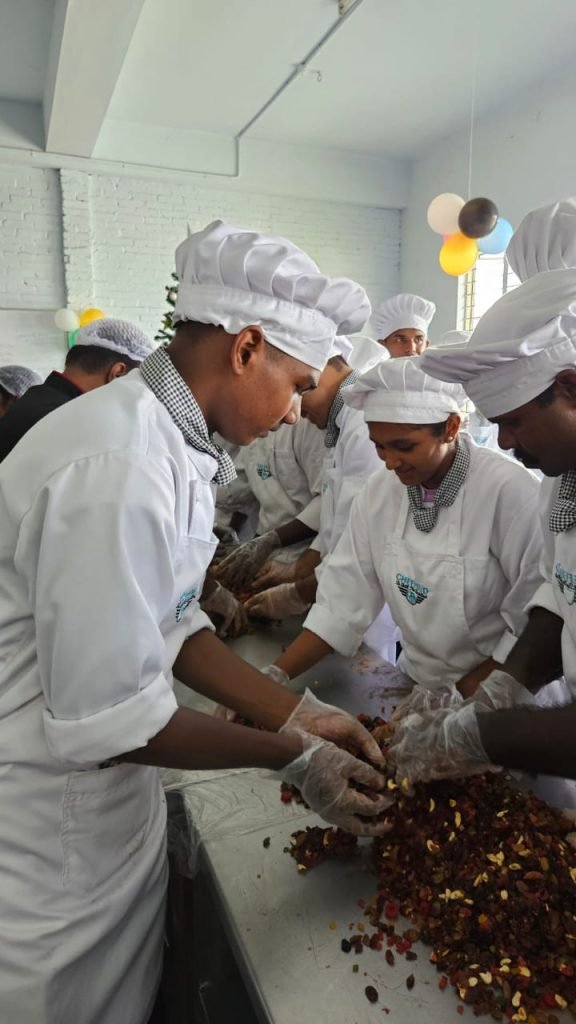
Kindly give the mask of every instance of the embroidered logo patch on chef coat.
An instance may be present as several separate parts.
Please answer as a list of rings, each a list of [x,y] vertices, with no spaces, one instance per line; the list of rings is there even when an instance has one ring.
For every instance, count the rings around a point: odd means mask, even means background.
[[[556,563],[554,570],[554,575],[562,594],[569,605],[573,604],[576,599],[576,574],[565,569],[560,563]]]
[[[263,480],[269,479],[272,475],[271,469],[268,464],[259,463],[256,468],[258,476]]]
[[[192,589],[183,593],[178,602],[176,608],[176,621],[180,622],[186,610],[195,599],[197,596],[197,588]]]
[[[429,588],[419,583],[410,577],[397,572],[396,577],[396,584],[400,592],[412,606],[422,603],[429,595]]]

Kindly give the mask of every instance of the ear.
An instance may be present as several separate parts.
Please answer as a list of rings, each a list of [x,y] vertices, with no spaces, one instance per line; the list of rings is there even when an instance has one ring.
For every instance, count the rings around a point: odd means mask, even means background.
[[[451,413],[446,421],[445,440],[448,441],[452,441],[455,439],[459,432],[462,420],[459,414],[455,413]]]
[[[232,370],[235,375],[242,375],[254,368],[262,359],[266,358],[266,340],[262,328],[258,325],[252,325],[245,328],[234,337],[230,351],[230,359]]]
[[[115,379],[122,376],[126,375],[128,371],[127,365],[120,360],[112,365],[109,369],[107,376],[107,382],[110,382]]]
[[[574,369],[567,369],[560,372],[556,378],[555,383],[555,391],[558,397],[563,398],[569,402],[576,405],[576,368]]]

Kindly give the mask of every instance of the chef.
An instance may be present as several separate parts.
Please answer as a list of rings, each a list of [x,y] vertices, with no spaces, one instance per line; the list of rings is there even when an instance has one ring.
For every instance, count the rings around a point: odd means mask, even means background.
[[[524,282],[538,273],[552,270],[576,267],[576,198],[572,197],[552,203],[532,211],[525,216],[511,238],[506,253],[507,261],[520,281]]]
[[[29,429],[54,410],[85,393],[110,382],[134,369],[152,352],[153,346],[140,328],[130,322],[113,318],[102,318],[80,329],[77,334],[74,346],[67,353],[63,372],[53,371],[43,384],[39,377],[36,386],[27,391],[25,396],[9,411],[0,424],[0,462],[4,459]]]
[[[2,825],[0,849],[0,1002],[3,1018],[23,1024],[146,1024],[152,1011],[160,974],[166,877],[164,805],[156,765],[180,768],[269,766],[300,786],[308,803],[328,819],[360,832],[381,830],[358,819],[380,813],[386,801],[351,789],[350,778],[377,792],[382,786],[382,775],[327,740],[347,745],[382,763],[376,743],[354,718],[307,695],[299,699],[239,659],[216,639],[197,602],[213,551],[214,486],[232,478],[234,470],[227,454],[212,443],[212,430],[240,445],[282,422],[297,422],[302,393],[314,386],[338,332],[360,330],[370,310],[364,290],[350,280],[326,278],[308,256],[288,241],[215,222],[184,241],[175,254],[180,287],[175,311],[176,333],[168,348],[155,349],[138,370],[55,411],[10,454],[0,468],[0,810]],[[279,732],[254,731],[176,706],[172,685],[172,668],[182,682]]]
[[[566,269],[537,274],[498,301],[482,318],[467,345],[427,352],[422,364],[436,377],[462,383],[473,402],[490,420],[498,424],[500,446],[511,450],[528,465],[539,467],[546,478],[541,487],[540,518],[543,540],[542,568],[544,581],[529,602],[530,622],[505,661],[504,670],[495,671],[480,685],[474,700],[460,709],[410,716],[399,726],[394,752],[399,772],[413,780],[479,772],[492,764],[576,780],[575,732],[576,704],[541,711],[510,706],[530,703],[534,693],[563,670],[573,698],[576,689],[576,270]]]
[[[369,478],[356,499],[342,537],[323,569],[314,605],[304,624],[304,631],[276,662],[291,677],[300,674],[333,649],[348,657],[356,652],[364,634],[386,601],[401,632],[403,650],[398,664],[414,682],[429,690],[452,684],[467,689],[488,675],[495,664],[503,662],[527,621],[523,608],[540,583],[538,567],[541,545],[537,521],[538,482],[522,467],[501,454],[477,448],[466,434],[459,435],[462,388],[427,377],[416,361],[409,358],[380,362],[343,393],[345,403],[362,410],[373,442],[385,467]]]
[[[420,355],[429,346],[428,331],[436,310],[435,303],[413,294],[399,294],[380,303],[372,313],[371,328],[375,338],[386,348],[392,357],[404,357]]]
[[[0,367],[0,418],[4,417],[10,407],[23,396],[29,388],[42,383],[40,375],[26,367],[18,365],[5,365]]]
[[[322,569],[322,563],[334,549],[345,528],[354,499],[368,478],[382,466],[370,437],[362,411],[346,404],[343,398],[347,390],[360,376],[347,361],[356,356],[352,343],[345,339],[338,339],[337,345],[339,352],[330,359],[320,378],[317,388],[302,397],[302,415],[322,433],[326,450],[319,533],[310,546],[309,552],[302,555],[296,564],[294,581],[279,584],[271,566],[265,566],[254,583],[262,592],[250,599],[246,607],[253,615],[275,619],[307,611],[313,603]],[[396,659],[396,643],[400,635],[386,610],[368,630],[365,642],[393,664]],[[381,349],[378,362],[390,357]]]

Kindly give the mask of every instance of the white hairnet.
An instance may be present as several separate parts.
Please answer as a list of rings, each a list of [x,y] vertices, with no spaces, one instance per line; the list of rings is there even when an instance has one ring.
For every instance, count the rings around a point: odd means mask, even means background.
[[[229,334],[236,334],[249,325],[260,325],[269,343],[313,368],[322,369],[333,353],[335,336],[360,331],[370,314],[370,304],[363,288],[347,278],[331,278],[321,273],[314,261],[289,240],[227,225],[216,220],[203,230],[189,236],[176,250],[176,270],[180,283],[172,320],[174,324],[187,320],[222,326]]]
[[[141,362],[153,351],[154,347],[145,334],[140,328],[128,321],[112,318],[101,318],[79,329],[76,338],[75,345],[95,346],[111,350],[136,362]]]
[[[513,271],[522,283],[542,271],[576,268],[576,198],[568,198],[529,212],[523,219],[512,237],[506,252],[507,259]]]
[[[37,385],[42,383],[42,377],[36,372],[26,367],[18,365],[5,365],[0,368],[0,386],[13,397],[19,398],[32,386]]]

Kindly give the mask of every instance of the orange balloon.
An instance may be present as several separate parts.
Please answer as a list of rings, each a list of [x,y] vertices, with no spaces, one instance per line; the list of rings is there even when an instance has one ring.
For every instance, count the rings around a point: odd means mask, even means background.
[[[478,256],[478,245],[476,241],[458,232],[447,239],[440,250],[439,257],[440,266],[444,272],[451,276],[460,276],[471,270],[475,263]]]
[[[93,307],[84,310],[80,316],[80,326],[82,327],[87,325],[96,320],[103,318],[105,315],[103,311],[97,308]]]

